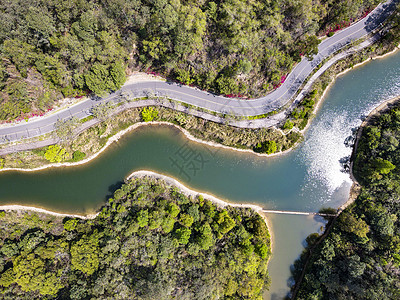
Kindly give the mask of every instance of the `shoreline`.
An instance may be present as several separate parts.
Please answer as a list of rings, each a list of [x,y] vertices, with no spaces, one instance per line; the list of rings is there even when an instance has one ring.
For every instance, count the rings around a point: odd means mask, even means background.
[[[109,146],[113,141],[117,141],[126,133],[146,124],[155,125],[167,125],[172,126],[180,130],[189,140],[213,147],[217,147],[229,150],[232,150],[240,152],[249,153],[262,157],[274,157],[284,155],[295,149],[303,141],[297,141],[290,149],[270,154],[262,153],[258,153],[250,149],[242,149],[225,145],[211,141],[203,140],[194,136],[185,129],[175,124],[163,121],[154,121],[150,122],[142,122],[134,124],[127,128],[117,133],[109,139],[103,148],[102,148],[96,153],[82,161],[74,162],[55,163],[32,169],[18,168],[8,168],[0,169],[0,172],[12,170],[21,171],[39,171],[50,167],[69,166],[73,166],[86,163],[95,158]],[[313,110],[314,115],[318,112],[328,92],[338,77],[343,75],[357,67],[367,63],[372,60],[380,59],[395,53],[399,50],[400,44],[391,51],[382,55],[379,55],[366,60],[346,69],[339,73],[333,76],[332,80],[325,89],[319,100],[316,104]],[[141,81],[141,77],[151,77],[146,80],[154,81],[161,81],[158,77],[141,72],[137,72],[128,77],[127,81]],[[303,136],[311,125],[313,118],[311,118],[303,130],[298,130]],[[270,126],[275,130],[281,130],[275,126]],[[40,117],[45,118],[46,116]],[[291,133],[289,132],[285,134]]]
[[[178,187],[181,192],[188,196],[196,197],[201,194],[204,198],[204,199],[209,200],[220,207],[224,208],[228,206],[240,208],[249,208],[253,210],[259,214],[263,219],[266,224],[268,231],[270,235],[270,243],[271,251],[274,244],[274,235],[272,231],[272,227],[266,215],[262,212],[263,208],[257,204],[253,204],[233,203],[226,200],[221,199],[213,195],[206,193],[197,191],[189,188],[179,181],[173,177],[169,176],[149,170],[140,170],[133,172],[126,177],[126,180],[133,178],[152,177],[150,178],[160,179],[172,186]]]
[[[313,112],[314,116],[318,111],[329,91],[334,84],[337,78],[344,75],[352,70],[361,66],[373,60],[381,59],[385,58],[390,55],[395,54],[400,48],[400,43],[391,51],[382,55],[379,55],[366,60],[344,70],[334,76],[332,81],[328,85],[324,91],[321,97],[314,108]],[[348,198],[345,203],[344,203],[337,208],[338,213],[342,212],[345,208],[355,201],[360,191],[361,186],[355,178],[353,174],[353,162],[351,159],[350,166],[350,171],[349,175],[352,182],[352,185],[350,189]],[[400,100],[400,95],[386,100],[373,109],[368,115],[362,122],[358,129],[351,157],[352,158],[356,150],[358,142],[362,132],[362,128],[366,125],[370,118],[391,102],[395,102]],[[307,131],[310,126],[312,122],[312,118],[301,132],[303,135]]]
[[[350,178],[352,181],[352,185],[350,189],[349,196],[348,200],[337,209],[339,213],[354,202],[358,196],[361,188],[361,186],[354,176],[353,170],[354,160],[358,145],[364,129],[369,123],[372,118],[380,114],[385,110],[389,109],[389,105],[394,104],[400,101],[400,95],[387,99],[376,107],[372,109],[362,122],[358,128],[351,156],[349,172]]]
[[[356,64],[354,66],[346,68],[346,69],[334,75],[332,80],[325,89],[319,100],[313,110],[313,114],[316,115],[321,106],[325,99],[329,91],[334,84],[337,79],[338,78],[353,70],[354,69],[359,67],[373,60],[382,59],[388,56],[396,53],[400,48],[400,44],[399,44],[391,51],[387,53],[373,57],[369,57],[371,58]],[[303,134],[305,133],[310,126],[312,122],[312,119],[310,119],[306,126],[303,130],[299,131]],[[388,101],[391,99],[387,100]]]
[[[299,143],[297,143],[291,148],[284,151],[274,153],[270,154],[253,152],[255,151],[248,149],[241,149],[220,144],[215,142],[203,140],[195,137],[190,132],[183,128],[175,124],[169,122],[161,121],[153,121],[149,122],[142,122],[136,123],[123,130],[120,131],[108,139],[105,145],[97,152],[81,161],[75,162],[52,163],[35,168],[30,169],[24,168],[6,168],[0,169],[0,173],[3,172],[10,171],[31,172],[44,170],[48,168],[57,167],[71,167],[86,164],[93,160],[103,152],[114,142],[119,141],[124,135],[141,127],[149,125],[154,125],[171,126],[180,131],[185,137],[191,141],[198,143],[207,145],[211,147],[222,148],[226,150],[230,150],[234,151],[243,152],[261,157],[275,157],[285,155],[297,147]],[[30,151],[29,149],[24,151]]]
[[[180,192],[188,196],[196,197],[200,195],[204,197],[204,199],[209,200],[218,206],[224,208],[228,206],[240,208],[249,208],[253,210],[259,214],[262,218],[266,224],[268,231],[270,235],[270,242],[271,252],[274,244],[274,235],[272,230],[272,226],[265,213],[261,211],[264,209],[257,204],[253,204],[233,203],[226,200],[221,199],[213,195],[206,193],[197,191],[189,188],[179,181],[173,177],[169,176],[149,170],[138,170],[140,171],[135,171],[128,175],[125,180],[129,180],[132,178],[136,178],[149,177],[161,180],[172,186],[179,188]],[[272,255],[268,258],[270,259]]]
[[[140,171],[135,171],[129,174],[125,179],[127,181],[133,178],[139,178],[148,177],[164,181],[168,185],[176,187],[184,194],[187,196],[196,197],[199,195],[212,202],[223,209],[228,206],[240,208],[249,208],[253,210],[261,216],[266,224],[270,237],[270,243],[271,251],[274,244],[274,235],[272,231],[272,227],[266,216],[262,211],[264,209],[260,206],[255,204],[249,204],[233,203],[216,197],[210,194],[197,191],[189,188],[174,178],[163,174],[148,170],[138,170]],[[63,213],[33,206],[17,205],[0,205],[0,211],[28,211],[41,213],[59,217],[67,217],[83,219],[83,220],[94,219],[100,212],[100,211],[90,214],[73,214]]]
[[[73,214],[63,213],[36,207],[32,206],[18,205],[0,205],[0,211],[27,211],[41,213],[59,217],[67,217],[83,219],[84,220],[93,219],[101,212],[98,212],[94,214],[85,214],[87,215]]]
[[[113,142],[117,142],[123,135],[140,127],[148,125],[163,125],[172,126],[184,134],[186,138],[192,141],[213,147],[217,147],[240,152],[244,152],[261,157],[275,157],[287,154],[298,146],[300,142],[297,143],[291,148],[281,152],[270,154],[257,153],[249,149],[240,149],[220,144],[215,142],[203,140],[195,137],[185,129],[175,124],[162,121],[154,122],[141,122],[134,124],[110,137],[104,146],[97,152],[82,161],[74,162],[54,163],[31,169],[19,168],[8,168],[0,169],[0,172],[5,171],[11,171],[32,172],[54,167],[69,167],[86,164],[93,160],[110,146]],[[400,45],[391,51],[382,55],[368,59],[344,70],[333,77],[333,79],[324,91],[313,112],[316,113],[322,104],[329,90],[337,78],[345,74],[355,68],[367,63],[372,60],[384,58],[395,53],[399,50]],[[70,216],[80,218],[93,218],[96,216],[90,215],[85,216],[77,214],[67,214],[59,213],[36,207],[16,205],[0,206],[0,210],[5,209],[17,210],[22,209],[52,214],[58,216]],[[372,116],[384,109],[388,104],[400,100],[400,96],[396,96],[381,103],[378,107],[374,108],[359,127],[359,131]],[[358,184],[354,177],[351,164],[350,171],[350,177],[353,182],[350,192],[352,194],[353,190]],[[202,193],[208,197],[216,198],[217,202],[222,201],[223,205],[244,206],[241,204],[233,204],[222,200],[210,195]],[[350,197],[348,201],[340,206],[338,210],[342,210],[355,200]],[[312,123],[312,118],[305,128],[299,132],[304,133]],[[256,205],[246,205],[243,207],[249,207],[257,210],[261,208]],[[356,140],[353,152],[356,150],[356,145],[358,138]],[[185,186],[174,179],[181,186],[185,188]],[[159,174],[151,171],[145,171],[154,174]],[[134,172],[128,177],[133,176]],[[260,213],[261,216],[265,215]],[[161,175],[167,177],[169,176]],[[271,239],[272,241],[272,232]]]

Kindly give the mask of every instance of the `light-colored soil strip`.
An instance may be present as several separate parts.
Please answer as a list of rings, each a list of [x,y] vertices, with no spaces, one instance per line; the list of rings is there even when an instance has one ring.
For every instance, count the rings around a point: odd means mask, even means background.
[[[14,205],[2,205],[1,207],[0,205],[0,210],[7,211],[28,211],[46,214],[58,217],[68,217],[72,218],[89,219],[94,219],[99,213],[84,215],[74,214],[60,213],[41,208],[33,207],[34,206]]]
[[[293,103],[299,102],[317,78],[336,62],[350,54],[354,54],[355,49],[365,48],[371,42],[371,38],[361,44],[344,52],[336,55],[311,77]],[[264,156],[268,157],[286,154],[298,146],[299,142],[298,142],[291,148],[287,150],[269,155],[261,153],[257,153],[250,149],[240,149],[219,144],[214,142],[202,140],[194,137],[186,130],[174,124],[171,124],[167,122],[151,122],[148,124],[164,124],[174,126],[182,131],[188,139],[197,142],[206,144],[210,146],[219,147],[231,150],[251,153],[260,156]],[[56,143],[57,139],[51,139],[25,144],[13,145],[9,147],[12,151],[3,152],[8,148],[1,149],[0,150],[0,155],[3,155],[19,151],[23,151],[48,146]],[[312,113],[316,114],[320,107],[328,91],[338,77],[357,67],[369,62],[371,60],[366,60],[350,68],[348,68],[335,76],[324,92],[314,109]],[[164,79],[140,72],[136,72],[127,79],[129,83],[145,81],[161,81]],[[263,119],[254,120],[245,122],[254,126],[257,122],[262,121],[266,122],[269,118],[270,120],[274,119],[277,123],[281,122],[283,117],[286,116],[286,110],[273,116]],[[174,107],[179,110],[203,118],[206,113],[186,108],[178,109],[180,107]],[[81,132],[94,125],[100,122],[95,119],[87,122],[83,125]],[[390,52],[380,56],[372,57],[373,60],[382,58],[395,53],[400,45]],[[304,134],[313,121],[310,119],[305,128],[299,132]],[[136,128],[136,127],[121,132],[127,132]],[[220,123],[224,120],[212,120]],[[141,126],[144,124],[135,124],[132,126]],[[54,164],[53,166],[57,166],[60,164]],[[117,113],[123,112],[123,109]],[[41,168],[37,168],[32,170],[37,170]],[[367,45],[362,44],[367,43]],[[104,149],[99,150],[103,151]]]

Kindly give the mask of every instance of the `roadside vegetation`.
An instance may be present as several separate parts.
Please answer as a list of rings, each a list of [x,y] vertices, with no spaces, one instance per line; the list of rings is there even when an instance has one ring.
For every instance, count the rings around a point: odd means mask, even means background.
[[[316,106],[321,99],[323,94],[334,79],[336,75],[360,63],[367,61],[367,60],[387,53],[396,49],[400,43],[400,5],[397,3],[397,9],[387,20],[381,32],[381,39],[372,45],[361,50],[354,54],[350,55],[343,59],[337,62],[316,79],[309,92],[294,109],[293,109],[285,122],[282,126],[283,129],[288,129],[292,128],[292,125],[300,130],[303,130],[314,116],[314,111]]]
[[[302,55],[309,57],[315,54],[320,41],[317,37],[363,16],[377,4],[379,0],[313,0],[301,1],[275,0],[266,2],[258,0],[246,1],[235,0],[186,2],[172,1],[149,1],[145,0],[129,1],[112,0],[70,1],[31,1],[11,0],[0,3],[0,120],[7,121],[27,118],[33,115],[40,115],[52,107],[56,101],[65,97],[81,96],[90,93],[102,96],[109,91],[117,90],[125,81],[126,75],[135,70],[157,73],[185,84],[194,84],[201,88],[223,94],[257,97],[279,86]]]
[[[17,152],[1,156],[0,168],[34,168],[56,162],[76,162],[93,155],[102,149],[110,138],[125,129],[135,124],[153,121],[161,121],[180,126],[196,138],[239,149],[245,149],[260,153],[272,154],[290,149],[302,140],[302,134],[295,130],[287,130],[283,131],[271,128],[250,129],[246,128],[239,128],[219,123],[208,121],[192,115],[161,107],[145,107],[129,109],[113,115],[112,112],[107,112],[108,118],[69,139],[62,139],[63,135],[57,138],[58,144],[32,150]],[[69,122],[62,122],[69,128]],[[67,130],[59,130],[62,134]]]
[[[261,299],[263,290],[267,288],[269,283],[267,265],[270,254],[270,236],[265,222],[259,214],[250,209],[227,207],[223,209],[206,199],[187,197],[178,190],[162,181],[147,177],[127,181],[108,201],[94,219],[63,218],[35,212],[13,211],[0,211],[0,298],[5,299],[192,299],[209,299],[217,297],[223,299]]]
[[[399,203],[400,193],[400,108],[396,107],[374,117],[363,130],[354,157],[354,163],[353,172],[362,187],[355,202],[348,207],[329,225],[330,231],[321,242],[316,234],[307,239],[310,248],[319,240],[314,250],[299,289],[296,299],[400,299],[400,282],[399,278],[400,266],[400,207]],[[298,279],[308,254],[306,250],[300,260],[296,262],[295,279]]]
[[[181,112],[177,112],[161,107],[151,107],[133,110],[114,117],[111,121],[109,117],[113,109],[109,103],[100,105],[92,110],[93,115],[80,121],[72,120],[59,122],[59,129],[54,135],[62,143],[61,147],[66,149],[68,153],[62,161],[78,161],[93,154],[101,148],[111,136],[133,124],[142,121],[165,121],[178,125],[187,130],[194,136],[207,141],[211,141],[225,145],[242,149],[250,149],[256,152],[270,154],[288,150],[302,140],[302,133],[298,130],[303,130],[313,117],[313,113],[325,90],[338,73],[368,59],[388,52],[394,49],[400,43],[399,9],[387,21],[383,30],[381,40],[357,53],[349,56],[335,64],[317,79],[312,86],[309,92],[281,124],[281,130],[267,129],[242,129],[228,126],[229,121],[237,119],[232,116],[226,115],[222,116],[225,120],[224,124],[212,122]],[[0,168],[7,167],[33,168],[45,164],[50,161],[44,158],[44,153],[49,149],[42,149],[11,154],[1,158]],[[80,135],[79,144],[75,141],[68,143],[72,132],[79,124],[95,117],[104,123]],[[78,155],[73,155],[77,151],[84,154]],[[155,95],[148,95],[149,100]],[[49,138],[44,136],[38,140]],[[188,107],[187,112],[194,108]],[[94,133],[94,137],[88,136]]]

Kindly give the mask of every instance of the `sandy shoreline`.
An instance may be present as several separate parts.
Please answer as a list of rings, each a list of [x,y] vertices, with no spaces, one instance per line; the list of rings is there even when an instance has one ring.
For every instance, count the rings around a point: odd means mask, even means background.
[[[271,225],[268,220],[266,216],[262,211],[263,208],[261,206],[253,204],[248,204],[232,203],[221,199],[209,194],[200,192],[190,189],[176,179],[172,177],[151,171],[147,170],[140,170],[131,173],[127,176],[125,180],[129,180],[133,178],[138,178],[149,177],[157,179],[162,180],[168,185],[177,187],[180,191],[187,196],[196,197],[201,194],[204,198],[204,199],[212,201],[213,203],[222,208],[229,206],[234,207],[245,208],[249,208],[254,210],[262,217],[265,222],[269,232],[270,236],[270,246],[272,250],[274,237]],[[17,205],[0,205],[0,210],[9,211],[9,210],[16,211],[29,211],[47,214],[59,217],[67,217],[85,219],[94,219],[100,212],[85,215],[75,214],[62,213],[40,208],[35,207],[31,206]]]
[[[72,166],[84,164],[95,158],[107,148],[112,142],[117,141],[126,133],[135,129],[141,126],[158,124],[159,125],[167,125],[172,126],[178,129],[190,140],[199,143],[205,144],[209,146],[221,148],[245,153],[249,153],[261,157],[273,157],[285,155],[295,149],[301,142],[297,142],[289,149],[271,154],[261,153],[257,153],[250,149],[241,149],[220,144],[215,142],[203,140],[192,135],[185,129],[175,124],[162,121],[155,122],[137,123],[132,125],[126,129],[121,131],[109,139],[104,147],[102,148],[96,153],[81,161],[72,163],[71,162],[51,164],[33,169],[15,168],[6,168],[0,169],[0,172],[3,171],[15,170],[20,171],[36,171],[45,169],[51,167],[68,166]],[[343,75],[351,70],[364,64],[372,60],[383,58],[394,53],[399,49],[400,45],[395,48],[395,49],[388,53],[368,59],[335,75],[323,93],[316,105],[312,114],[316,114],[323,102],[329,90],[339,76]],[[130,75],[127,80],[128,84],[136,82],[147,81],[162,81],[162,79],[155,76],[139,72],[135,72],[135,74]],[[306,133],[312,122],[311,118],[304,129],[299,131],[302,134]],[[273,126],[276,131],[280,129]],[[46,118],[45,114],[42,118]]]
[[[272,157],[284,155],[288,153],[297,147],[298,143],[291,148],[282,152],[274,153],[269,155],[255,152],[249,149],[240,149],[223,145],[213,142],[200,139],[193,136],[185,129],[175,124],[167,122],[143,122],[134,124],[126,129],[121,131],[109,138],[106,144],[98,152],[83,160],[78,162],[56,163],[32,169],[16,168],[5,168],[0,170],[0,172],[5,171],[13,171],[32,172],[54,167],[73,166],[85,164],[94,159],[104,151],[114,142],[118,141],[123,135],[140,127],[148,125],[166,125],[175,127],[183,133],[189,140],[211,146],[235,151],[244,152],[263,157]],[[271,230],[271,226],[265,214],[261,212],[262,208],[258,205],[246,204],[240,204],[230,203],[205,193],[197,192],[188,188],[173,178],[150,171],[137,171],[129,175],[128,178],[135,177],[151,176],[157,178],[164,179],[180,188],[182,191],[191,195],[201,195],[222,207],[229,205],[236,207],[244,207],[251,208],[258,212],[263,218],[266,223],[270,233],[271,239],[271,249],[273,244],[274,236]],[[33,211],[63,217],[71,217],[85,219],[91,219],[96,217],[99,213],[86,215],[60,213],[36,207],[19,205],[6,205],[0,206],[0,210],[20,210]],[[372,60],[383,58],[396,52],[400,48],[396,47],[393,51],[364,61],[335,75],[332,81],[324,91],[313,112],[316,113],[320,107],[327,93],[337,78],[353,69],[362,65]],[[384,102],[372,111],[360,127],[364,126],[367,119],[376,114],[381,108],[386,108],[386,104],[399,100],[399,97],[395,97]],[[339,207],[341,211],[355,200],[350,198],[348,202]],[[305,128],[300,132],[304,133],[311,124],[312,120],[310,120]],[[357,184],[351,169],[351,177],[354,183]]]
[[[61,213],[41,208],[31,206],[17,205],[0,205],[0,210],[7,211],[29,211],[46,214],[59,217],[68,217],[72,218],[89,219],[93,219],[100,213],[90,214],[85,215],[75,214]]]
[[[105,145],[97,152],[81,161],[75,162],[54,163],[35,168],[30,169],[24,168],[6,168],[0,169],[0,172],[11,171],[31,172],[43,170],[48,168],[57,167],[67,167],[81,165],[88,163],[94,159],[108,148],[113,142],[117,142],[122,136],[129,132],[133,131],[138,128],[149,125],[162,125],[171,126],[179,130],[184,134],[186,138],[194,142],[204,144],[213,147],[222,148],[228,150],[230,150],[247,153],[258,156],[263,157],[274,157],[284,155],[288,153],[295,148],[299,144],[295,144],[292,148],[284,151],[271,154],[257,153],[252,150],[248,149],[240,149],[197,138],[192,135],[185,129],[175,124],[163,121],[153,121],[151,122],[141,122],[134,124],[127,128],[117,133],[113,136],[109,138]]]

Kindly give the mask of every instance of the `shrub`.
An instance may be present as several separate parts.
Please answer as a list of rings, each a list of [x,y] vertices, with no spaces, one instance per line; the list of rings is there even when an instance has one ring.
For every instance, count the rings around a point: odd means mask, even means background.
[[[64,224],[64,229],[67,231],[71,231],[75,230],[78,224],[78,220],[74,219],[71,219],[67,221]]]
[[[52,145],[48,147],[44,155],[46,159],[50,161],[51,162],[58,162],[58,163],[64,160],[68,157],[68,152],[63,148],[58,145]]]
[[[153,107],[148,107],[143,109],[141,114],[143,121],[148,122],[152,121],[158,117],[158,110]]]
[[[289,129],[289,130],[293,128],[294,124],[291,120],[287,120],[283,126],[283,129]]]
[[[254,151],[260,153],[264,153],[268,154],[268,155],[276,152],[277,150],[277,145],[275,141],[265,141],[267,142],[260,143],[259,142],[255,148],[254,146]]]
[[[83,238],[72,245],[70,250],[71,256],[71,262],[73,267],[78,270],[86,274],[86,275],[90,275],[94,273],[98,269],[99,265],[99,258],[98,254],[99,252],[98,241],[95,239]]]
[[[84,159],[86,155],[85,153],[78,150],[74,152],[72,156],[72,160],[75,162],[79,161]]]
[[[233,78],[224,76],[225,75],[221,75],[216,81],[217,91],[218,89],[219,93],[227,95],[228,94],[237,94],[238,92],[238,86],[237,86],[235,81]]]

